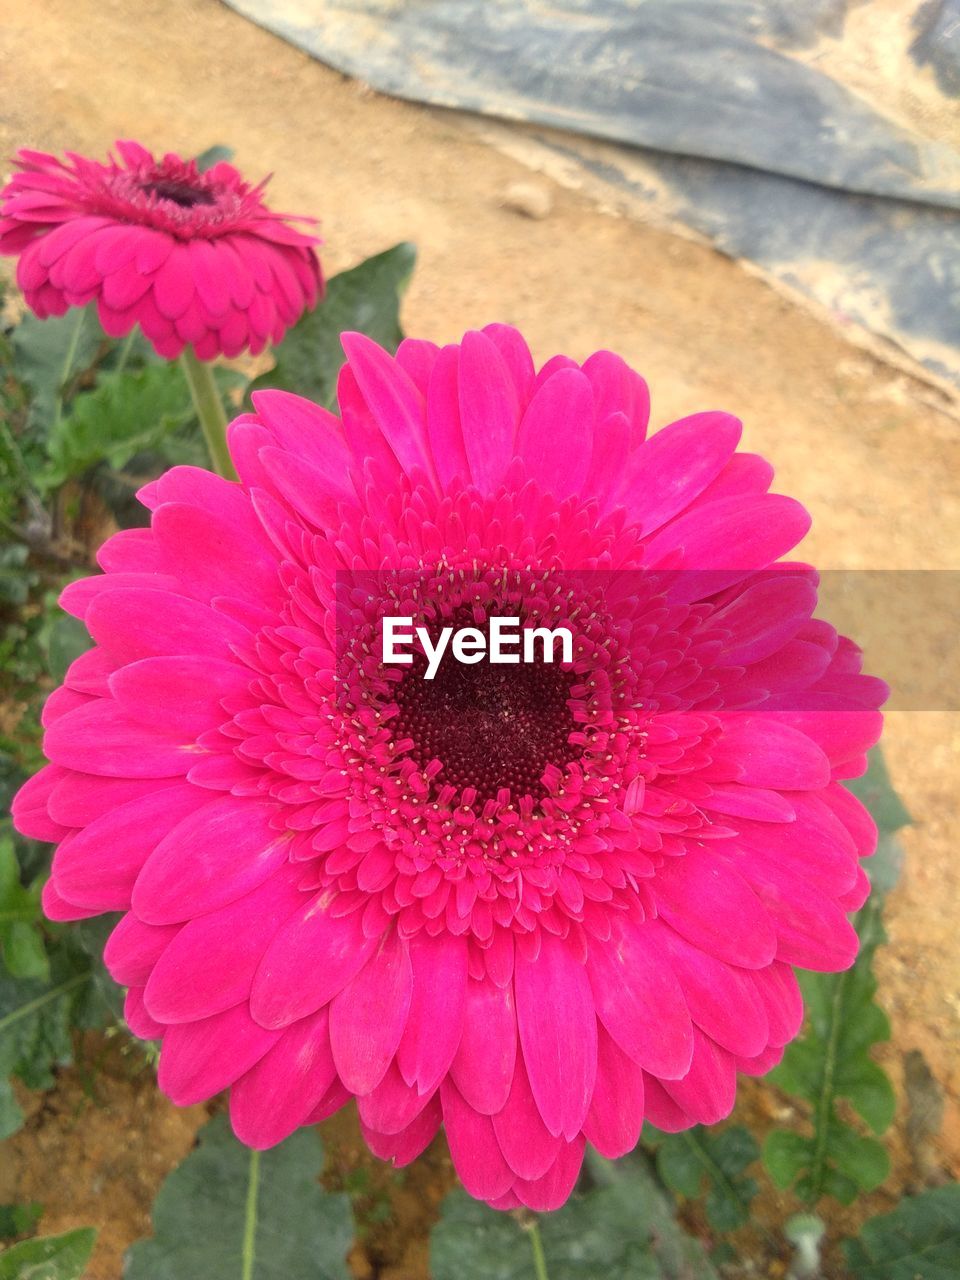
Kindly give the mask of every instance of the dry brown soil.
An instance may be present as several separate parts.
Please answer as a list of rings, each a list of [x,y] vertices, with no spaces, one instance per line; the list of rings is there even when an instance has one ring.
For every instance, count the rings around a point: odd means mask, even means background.
[[[538,177],[553,199],[550,216],[535,221],[503,207],[504,192],[530,173],[457,116],[390,101],[324,67],[209,0],[5,0],[1,31],[0,152],[8,156],[18,145],[101,154],[119,136],[191,155],[218,141],[235,146],[238,164],[253,177],[272,170],[274,206],[319,215],[324,225],[326,267],[333,273],[404,238],[418,242],[421,259],[404,307],[407,331],[444,342],[495,318],[520,325],[540,358],[561,350],[580,358],[602,345],[620,352],[650,379],[655,423],[714,406],[734,410],[745,420],[747,444],[776,462],[780,487],[803,500],[816,518],[808,555],[829,568],[956,568],[960,522],[960,425],[924,384],[866,354],[738,265],[705,247],[599,205],[591,196]],[[917,822],[905,835],[907,867],[888,909],[890,942],[879,961],[881,999],[893,1020],[894,1040],[881,1055],[901,1088],[903,1056],[920,1048],[947,1097],[945,1125],[926,1162],[960,1176],[960,932],[956,922],[960,882],[955,819],[960,715],[933,711],[892,713],[885,742],[893,777]],[[107,1045],[105,1070],[96,1076],[69,1070],[5,1152],[0,1201],[17,1194],[46,1204],[45,1230],[95,1222],[102,1229],[90,1280],[117,1280],[124,1245],[149,1229],[148,1208],[160,1179],[187,1149],[202,1111],[177,1112],[159,1096],[133,1057]],[[380,1201],[383,1218],[351,1256],[356,1275],[372,1275],[371,1260],[394,1280],[421,1280],[426,1274],[424,1230],[449,1171],[442,1148],[400,1186],[363,1161],[354,1122],[347,1116],[328,1133],[334,1181],[363,1166],[358,1197]],[[751,1085],[740,1104],[747,1118],[766,1123],[784,1103],[769,1091]],[[900,1123],[891,1138],[896,1190],[917,1178]],[[784,1207],[761,1203],[761,1215],[775,1222]],[[890,1203],[892,1190],[871,1198],[873,1207]],[[85,1057],[105,1051],[93,1041]]]

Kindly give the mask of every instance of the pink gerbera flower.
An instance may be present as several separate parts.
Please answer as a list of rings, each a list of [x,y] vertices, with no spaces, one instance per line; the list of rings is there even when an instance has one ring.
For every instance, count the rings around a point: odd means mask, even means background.
[[[806,532],[809,517],[794,500],[767,494],[772,471],[760,457],[736,453],[740,424],[721,412],[685,418],[644,441],[649,406],[645,383],[609,351],[578,364],[557,356],[538,372],[516,331],[495,325],[444,348],[408,339],[392,359],[364,336],[345,334],[338,417],[283,392],[262,392],[229,434],[240,483],[177,467],[142,491],[152,527],[117,533],[99,554],[104,573],[67,587],[63,605],[85,620],[97,646],[76,661],[45,709],[47,767],[19,792],[15,818],[24,833],[59,843],[44,901],[52,919],[125,911],[104,954],[137,1034],[161,1040],[160,1085],[177,1104],[194,1103],[230,1086],[233,1128],[244,1142],[265,1148],[355,1098],[372,1151],[401,1164],[415,1158],[442,1125],[465,1188],[497,1207],[555,1208],[570,1194],[587,1140],[611,1158],[635,1146],[644,1116],[667,1131],[722,1119],[733,1105],[737,1072],[767,1072],[802,1022],[793,965],[831,971],[851,964],[858,942],[846,915],[868,892],[858,858],[873,851],[874,824],[839,780],[861,772],[879,732],[883,684],[860,674],[858,649],[811,615],[817,598],[813,571],[776,563]],[[378,637],[384,616],[409,616],[428,630],[510,616],[572,631],[572,660],[511,666],[446,664],[426,681],[421,653],[408,666],[385,665]]]
[[[161,357],[175,358],[190,344],[199,360],[262,351],[268,341],[276,342],[322,294],[323,280],[314,246],[319,240],[289,224],[314,220],[270,212],[263,203],[264,183],[252,188],[231,164],[221,162],[202,174],[195,163],[169,153],[159,160],[136,142],[117,142],[118,158],[102,163],[68,152],[66,163],[45,153],[24,149],[17,154],[18,171],[0,194],[0,254],[20,255],[17,278],[29,306],[41,319],[96,300],[102,328],[113,337],[125,335],[138,324]]]

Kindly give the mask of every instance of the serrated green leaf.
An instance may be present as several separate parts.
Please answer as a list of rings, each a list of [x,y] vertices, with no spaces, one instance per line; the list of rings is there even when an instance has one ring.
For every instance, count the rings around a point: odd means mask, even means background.
[[[254,381],[247,392],[270,388],[287,390],[331,407],[335,398],[337,374],[344,361],[340,333],[349,330],[365,333],[392,353],[403,337],[399,322],[399,304],[414,269],[416,253],[414,245],[402,243],[329,280],[325,299],[318,307],[304,315],[274,350],[276,366]]]
[[[30,1088],[49,1088],[53,1083],[52,1067],[71,1062],[73,1049],[70,1031],[76,1012],[83,1009],[91,977],[91,962],[66,933],[50,957],[49,981],[23,980],[0,974],[0,1082],[6,1083],[9,1076],[16,1075]],[[8,1086],[0,1095],[0,1136],[7,1136],[19,1127],[23,1117]]]
[[[31,1234],[42,1216],[43,1206],[36,1202],[23,1205],[0,1205],[0,1239],[10,1239],[17,1236]]]
[[[751,1201],[757,1190],[754,1180],[743,1176],[745,1169],[759,1158],[759,1148],[753,1136],[741,1126],[734,1126],[714,1134],[700,1126],[675,1134],[661,1133],[648,1125],[644,1131],[644,1140],[656,1146],[656,1163],[659,1176],[670,1189],[691,1199],[699,1198],[706,1190],[706,1209],[708,1220],[717,1231],[732,1230],[748,1221]]]
[[[95,388],[76,397],[67,416],[59,422],[51,433],[48,446],[49,466],[38,482],[46,489],[55,488],[71,477],[80,475],[98,463],[105,461],[115,468],[120,468],[139,452],[157,447],[166,435],[191,419],[193,411],[189,390],[178,366],[173,363],[155,363],[136,369],[101,373]]]
[[[594,1280],[608,1275],[640,1280],[697,1276],[699,1280],[715,1280],[716,1274],[697,1239],[684,1234],[676,1223],[670,1204],[639,1159],[623,1160],[614,1167],[598,1157],[590,1157],[590,1168],[598,1182],[591,1190],[573,1196],[562,1209],[537,1219],[550,1280]],[[444,1201],[440,1221],[431,1236],[430,1268],[433,1280],[462,1280],[466,1277],[488,1280],[536,1280],[532,1251],[524,1229],[514,1218],[490,1209],[457,1190]]]
[[[790,1131],[776,1130],[767,1135],[762,1152],[763,1162],[771,1179],[778,1188],[785,1189],[791,1185],[808,1162],[814,1149],[812,1139]]]
[[[27,312],[13,331],[11,342],[14,354],[16,376],[29,388],[31,395],[30,418],[46,429],[52,427],[58,416],[63,400],[80,374],[91,367],[103,343],[107,340],[101,328],[93,306],[81,309],[75,307],[62,316],[40,320],[31,313]]]
[[[355,1234],[347,1196],[323,1192],[317,1181],[322,1165],[322,1148],[315,1129],[301,1129],[279,1146],[261,1154],[249,1151],[233,1138],[226,1117],[217,1115],[200,1133],[197,1147],[165,1181],[153,1206],[154,1238],[135,1244],[128,1252],[124,1280],[186,1280],[187,1276],[205,1280],[287,1280],[302,1277],[317,1280],[348,1280],[345,1257]]]
[[[785,1187],[793,1183],[800,1198],[815,1200],[826,1194],[849,1203],[859,1190],[871,1190],[884,1180],[890,1163],[881,1144],[858,1133],[841,1119],[835,1104],[845,1098],[875,1134],[882,1134],[891,1125],[895,1108],[894,1092],[885,1072],[870,1056],[873,1045],[890,1038],[889,1020],[875,1000],[877,987],[872,968],[875,949],[886,940],[881,913],[884,893],[896,881],[896,862],[890,858],[874,882],[874,892],[855,918],[861,946],[855,964],[843,973],[803,973],[799,975],[808,1018],[804,1034],[789,1046],[780,1065],[768,1075],[772,1084],[810,1103],[813,1137],[806,1148],[797,1144],[798,1135],[772,1134],[764,1148],[764,1160],[778,1185]],[[909,816],[893,791],[880,753],[874,751],[867,776],[848,785],[871,810],[881,832],[881,841],[892,841],[892,832],[909,821]]]
[[[47,980],[49,973],[49,964],[38,924],[40,916],[40,884],[27,888],[21,884],[20,870],[13,839],[6,835],[0,835],[0,954],[7,972],[14,978]]]
[[[892,1212],[870,1219],[863,1227],[857,1239],[843,1241],[843,1249],[853,1280],[954,1280],[960,1273],[960,1184],[952,1184],[903,1199]]]
[[[35,1238],[13,1246],[0,1254],[0,1280],[81,1280],[96,1239],[96,1231],[92,1228],[81,1228],[58,1236]]]

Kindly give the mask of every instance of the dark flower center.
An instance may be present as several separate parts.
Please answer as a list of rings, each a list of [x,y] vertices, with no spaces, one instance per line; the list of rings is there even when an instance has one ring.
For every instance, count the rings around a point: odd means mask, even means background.
[[[146,193],[171,202],[183,208],[191,208],[197,206],[210,206],[216,203],[214,198],[207,191],[196,188],[185,182],[172,179],[161,179],[143,184],[141,189]]]
[[[498,792],[507,787],[514,802],[525,795],[539,801],[546,792],[540,778],[548,764],[561,769],[580,754],[580,748],[567,741],[578,726],[568,705],[575,674],[541,660],[515,665],[492,664],[486,657],[475,665],[463,664],[447,652],[432,681],[423,678],[426,663],[419,655],[400,681],[395,695],[400,711],[393,724],[395,738],[413,741],[409,753],[423,769],[436,759],[444,766],[436,781],[459,788],[475,788],[479,802],[497,798]]]

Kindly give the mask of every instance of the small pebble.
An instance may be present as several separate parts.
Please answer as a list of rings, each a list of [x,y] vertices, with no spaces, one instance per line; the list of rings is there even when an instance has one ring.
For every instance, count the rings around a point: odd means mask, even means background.
[[[510,184],[505,191],[501,203],[503,207],[535,220],[543,220],[553,211],[553,197],[551,191],[544,185],[532,182],[519,181]]]

